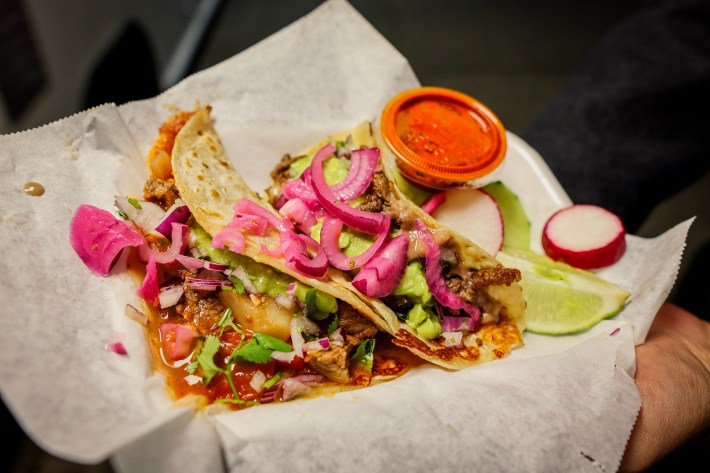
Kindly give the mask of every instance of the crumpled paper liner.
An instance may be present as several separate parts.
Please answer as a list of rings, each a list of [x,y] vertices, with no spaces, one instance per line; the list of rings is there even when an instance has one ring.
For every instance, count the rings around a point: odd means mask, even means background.
[[[525,346],[503,360],[455,373],[426,365],[390,382],[332,396],[257,407],[238,412],[195,411],[188,403],[171,403],[161,378],[152,374],[142,327],[123,315],[126,303],[138,305],[134,282],[123,273],[100,279],[85,268],[68,244],[69,222],[74,210],[83,202],[111,210],[114,194],[140,194],[147,175],[143,159],[171,107],[192,108],[196,101],[210,105],[229,157],[255,190],[268,185],[268,172],[283,153],[300,150],[330,133],[349,128],[365,119],[374,120],[386,101],[397,92],[420,85],[406,61],[346,1],[334,0],[238,56],[193,76],[158,97],[121,106],[105,105],[31,131],[0,137],[0,235],[8,253],[0,262],[2,309],[0,320],[0,386],[4,400],[24,429],[44,450],[68,460],[92,464],[110,457],[116,471],[300,471],[361,471],[365,469],[400,471],[462,470],[472,468],[483,471],[615,471],[641,403],[633,381],[634,346],[642,342],[657,310],[673,287],[690,222],[684,222],[654,240],[629,236],[627,252],[620,262],[598,274],[632,292],[631,301],[622,313],[578,335],[555,338],[525,333]],[[509,133],[510,149],[500,178],[520,197],[537,235],[546,216],[570,201],[540,157],[517,136]],[[47,192],[41,197],[26,196],[21,189],[27,181],[42,182]],[[130,355],[121,357],[103,348],[118,337],[123,339]]]

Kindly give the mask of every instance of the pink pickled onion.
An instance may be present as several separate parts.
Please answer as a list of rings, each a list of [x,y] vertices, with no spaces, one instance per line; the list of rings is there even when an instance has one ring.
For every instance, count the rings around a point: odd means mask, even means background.
[[[289,232],[281,233],[281,248],[285,257],[288,266],[304,274],[315,277],[321,277],[326,274],[328,267],[328,259],[322,247],[314,240],[306,235]],[[308,255],[308,249],[316,253],[311,259]]]
[[[227,226],[214,236],[212,240],[212,247],[218,249],[223,249],[227,246],[231,252],[240,253],[244,250],[246,244],[245,237],[239,229],[234,228]]]
[[[426,249],[425,277],[430,290],[432,294],[439,303],[446,307],[454,309],[462,309],[470,315],[474,325],[477,325],[480,319],[480,309],[474,305],[465,301],[448,288],[444,279],[439,259],[441,251],[429,229],[420,219],[416,219],[415,226]]]
[[[159,291],[158,276],[155,255],[151,255],[146,267],[146,275],[142,283],[137,292],[137,294],[148,302],[155,306],[159,305]]]
[[[293,222],[299,229],[305,233],[307,233],[311,227],[317,223],[316,215],[301,198],[294,198],[289,200],[279,209],[279,213]]]
[[[388,296],[399,284],[404,274],[407,263],[407,252],[409,241],[407,234],[402,233],[384,244],[376,254],[369,260],[352,280],[352,285],[362,293],[369,297],[378,298]]]
[[[246,214],[259,216],[265,218],[268,222],[271,225],[279,231],[288,231],[292,230],[292,226],[289,222],[282,219],[276,214],[268,210],[250,199],[243,198],[235,204],[233,208],[237,214]]]
[[[108,343],[105,347],[107,351],[115,353],[119,355],[128,355],[128,353],[123,343],[119,341],[116,342]]]
[[[102,276],[107,276],[116,259],[123,249],[127,247],[137,247],[145,243],[143,236],[130,224],[118,219],[108,212],[90,205],[80,205],[76,211],[70,223],[70,243],[75,252],[90,270]]]
[[[368,262],[384,243],[388,233],[390,222],[389,218],[385,221],[385,225],[381,229],[377,238],[369,248],[359,255],[352,257],[347,256],[340,250],[339,243],[340,234],[342,229],[343,222],[335,218],[325,217],[322,226],[320,236],[321,245],[326,254],[331,265],[342,270],[347,271],[358,268]]]
[[[310,169],[307,169],[301,177],[300,179],[295,179],[290,181],[285,184],[282,190],[283,197],[290,200],[292,199],[299,198],[311,209],[316,209],[321,207],[313,189],[310,177]]]
[[[185,224],[173,222],[171,225],[171,244],[167,251],[154,253],[156,262],[160,264],[168,264],[174,261],[177,255],[181,255],[183,252],[187,244],[187,237],[189,233],[189,227]]]
[[[425,201],[421,206],[422,210],[424,210],[427,214],[432,215],[435,210],[446,200],[446,191],[442,191],[434,194]]]
[[[345,202],[337,198],[330,187],[327,185],[323,171],[323,165],[326,159],[330,157],[336,149],[334,145],[328,144],[321,148],[316,154],[310,168],[314,191],[320,203],[326,210],[345,224],[350,227],[369,234],[381,234],[384,228],[389,226],[390,216],[382,213],[368,212],[351,207]]]
[[[376,171],[379,160],[379,149],[375,148],[363,148],[351,151],[350,168],[348,174],[343,180],[330,187],[336,198],[348,202],[362,195],[369,186]]]
[[[263,235],[266,230],[269,223],[265,217],[257,215],[235,214],[231,222],[227,226],[232,228],[239,229],[243,228],[248,230],[251,233],[258,235]]]

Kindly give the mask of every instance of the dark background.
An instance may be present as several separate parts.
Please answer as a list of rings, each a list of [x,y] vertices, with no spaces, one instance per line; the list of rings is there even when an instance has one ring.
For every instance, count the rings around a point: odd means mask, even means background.
[[[126,101],[154,96],[187,74],[207,68],[238,53],[311,11],[322,2],[313,0],[177,1],[166,0],[109,2],[103,1],[0,0],[0,134],[33,128],[101,103]],[[605,34],[634,11],[638,3],[626,0],[516,2],[512,0],[400,0],[354,1],[350,3],[408,59],[422,84],[454,88],[480,99],[495,111],[509,130],[521,136]],[[691,230],[679,281],[695,278],[691,262],[702,257],[706,242],[710,240],[710,217],[707,212],[710,178],[707,174],[692,186],[658,205],[636,233],[649,238],[694,215],[698,217]],[[88,466],[76,465],[45,453],[23,434],[5,409],[3,415],[4,449],[10,472],[111,472],[109,463]],[[660,471],[708,458],[700,452],[710,444],[701,438],[653,469]],[[680,305],[697,312],[707,308],[693,292],[678,284],[671,295]]]

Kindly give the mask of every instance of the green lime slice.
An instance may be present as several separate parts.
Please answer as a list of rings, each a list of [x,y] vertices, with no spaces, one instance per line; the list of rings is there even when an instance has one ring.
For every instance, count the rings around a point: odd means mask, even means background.
[[[503,265],[519,269],[523,275],[520,282],[527,305],[525,314],[526,330],[540,334],[559,335],[579,332],[590,328],[599,322],[616,314],[621,311],[630,294],[617,286],[602,279],[590,272],[578,269],[532,252],[505,247],[496,257]]]

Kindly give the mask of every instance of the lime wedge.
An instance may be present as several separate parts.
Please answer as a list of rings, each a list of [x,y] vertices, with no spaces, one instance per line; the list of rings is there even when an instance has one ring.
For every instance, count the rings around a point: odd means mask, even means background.
[[[520,282],[527,305],[525,314],[526,330],[536,333],[554,335],[568,334],[583,331],[621,311],[630,294],[617,286],[602,279],[590,272],[578,269],[536,253],[504,247],[496,257],[503,265],[519,269],[523,275]]]

